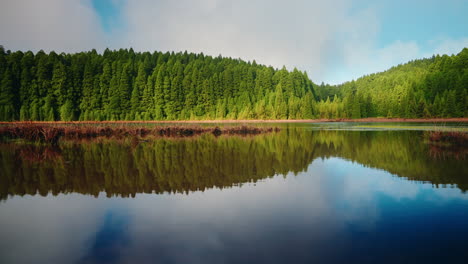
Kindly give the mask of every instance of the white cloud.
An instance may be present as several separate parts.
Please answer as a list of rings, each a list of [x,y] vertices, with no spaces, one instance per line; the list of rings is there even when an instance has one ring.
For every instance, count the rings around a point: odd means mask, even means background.
[[[0,10],[0,44],[11,50],[51,50],[71,52],[93,49],[102,50],[107,46],[111,48],[133,48],[140,51],[180,51],[201,52],[215,56],[220,55],[255,61],[280,68],[285,65],[290,69],[295,67],[308,72],[310,78],[316,82],[340,83],[367,74],[385,70],[392,66],[418,58],[431,56],[435,53],[456,53],[468,44],[468,38],[456,39],[444,38],[423,42],[395,40],[382,46],[378,41],[381,31],[381,14],[384,10],[383,4],[373,3],[357,6],[361,2],[354,0],[287,0],[239,0],[235,1],[225,0],[161,0],[157,1],[145,0],[134,1],[126,0],[113,0],[120,8],[120,17],[115,19],[114,28],[103,30],[97,13],[92,6],[90,0],[8,0]]]
[[[331,47],[337,33],[348,17],[346,13],[350,4],[349,0],[315,1],[298,0],[294,1],[265,0],[257,1],[240,0],[236,1],[215,0],[191,1],[187,0],[175,1],[160,1],[156,3],[148,1],[129,1],[125,9],[125,20],[128,24],[125,38],[121,40],[121,46],[132,46],[137,50],[168,50],[200,52],[216,56],[220,54],[224,56],[239,57],[278,67],[285,65],[289,68],[297,67],[302,70],[306,70],[316,77],[326,70],[324,66],[332,52]]]
[[[425,57],[429,57],[433,55],[434,54],[440,54],[438,55],[446,54],[450,55],[454,54],[458,54],[464,47],[468,47],[468,37],[459,39],[444,38],[432,41],[430,42],[432,43],[434,47],[433,52],[429,53],[426,53]]]
[[[396,65],[405,63],[412,60],[431,57],[435,54],[441,55],[446,54],[450,55],[459,53],[464,47],[468,47],[468,38],[456,39],[445,38],[429,41],[426,43],[418,43],[415,41],[409,41],[405,42],[397,40],[381,48],[377,48],[374,42],[376,38],[364,38],[358,37],[349,39],[350,41],[343,49],[342,57],[343,61],[340,61],[340,70],[336,72],[328,72],[327,79],[333,83],[340,83],[354,79],[367,74],[384,71]],[[360,39],[364,39],[363,43],[359,45]],[[422,46],[428,46],[425,48]]]
[[[330,76],[332,83],[340,83],[354,79],[367,74],[384,71],[399,64],[407,62],[414,59],[421,58],[420,48],[416,42],[403,42],[398,40],[382,48],[375,48],[374,44],[369,44],[359,47],[359,44],[352,44],[346,47],[343,56],[344,61],[341,65],[341,72],[331,74]]]
[[[54,50],[61,52],[73,52],[103,47],[104,45],[103,33],[99,25],[99,20],[89,1],[79,0],[10,0],[8,1],[2,1],[0,12],[0,45],[3,45],[6,49],[17,50],[32,50],[36,51],[42,49],[46,51]]]
[[[290,69],[296,67],[302,70],[306,70],[314,82],[326,81],[334,83],[344,82],[362,75],[385,70],[393,66],[421,56],[420,47],[414,42],[396,41],[382,48],[378,48],[376,43],[380,32],[379,12],[382,8],[377,5],[372,5],[352,11],[354,2],[350,0],[335,0],[329,1],[311,0],[274,1],[261,0],[253,2],[245,0],[231,1],[224,0],[178,1],[142,1],[128,1],[124,9],[124,19],[128,24],[125,32],[119,34],[119,45],[125,47],[131,46],[138,50],[184,51],[199,52],[216,56],[220,54],[224,56],[236,57],[278,67],[285,65]]]

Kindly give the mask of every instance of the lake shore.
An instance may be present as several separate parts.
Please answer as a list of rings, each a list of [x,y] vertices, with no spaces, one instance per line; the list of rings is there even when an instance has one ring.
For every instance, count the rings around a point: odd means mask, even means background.
[[[6,125],[0,127],[0,142],[4,139],[21,139],[32,142],[42,142],[54,144],[58,143],[59,139],[63,138],[71,140],[77,140],[99,138],[125,138],[129,137],[138,138],[144,138],[148,136],[177,138],[197,136],[203,134],[210,133],[215,136],[226,135],[236,135],[243,136],[274,132],[278,132],[280,128],[248,126],[244,125],[240,126],[235,126],[215,127],[211,128],[193,125],[175,126],[155,126],[151,128],[134,126],[114,126],[84,125],[70,125],[66,124],[56,125],[32,123],[23,123],[16,125]]]
[[[345,122],[349,122],[351,123],[356,122],[377,123],[386,122],[431,123],[468,123],[468,118],[361,118],[359,119],[318,119],[272,120],[175,120],[169,121],[165,120],[159,121],[156,120],[152,121],[24,121],[4,122],[0,122],[0,124],[73,124],[115,124],[140,123],[159,124],[157,123],[174,124],[193,124],[230,123],[302,123]]]

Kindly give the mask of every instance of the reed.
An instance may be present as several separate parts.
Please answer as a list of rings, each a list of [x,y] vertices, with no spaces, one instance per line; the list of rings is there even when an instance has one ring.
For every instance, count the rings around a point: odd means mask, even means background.
[[[439,143],[452,144],[456,145],[460,147],[468,147],[468,133],[464,132],[456,131],[447,132],[441,131],[431,131],[427,133],[427,135],[428,140],[432,143]]]
[[[190,126],[166,126],[142,127],[125,125],[119,126],[78,125],[45,124],[29,123],[23,123],[21,124],[0,126],[0,139],[20,139],[33,142],[42,142],[49,143],[54,145],[58,143],[60,139],[77,140],[99,138],[124,138],[128,137],[139,138],[144,138],[148,136],[163,137],[174,137],[178,138],[185,137],[189,137],[209,133],[218,136],[225,134],[228,135],[254,135],[279,131],[279,128],[246,126],[212,127]]]
[[[429,153],[432,158],[437,159],[451,159],[464,160],[468,154],[468,133],[459,131],[449,131],[451,132],[437,130],[439,131],[434,131],[426,132],[425,135],[429,144]]]

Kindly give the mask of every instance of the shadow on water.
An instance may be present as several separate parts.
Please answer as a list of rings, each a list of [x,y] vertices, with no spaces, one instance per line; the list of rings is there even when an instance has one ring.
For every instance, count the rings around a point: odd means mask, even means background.
[[[319,158],[337,157],[356,162],[368,167],[381,169],[409,180],[429,182],[435,185],[455,185],[464,192],[468,189],[468,168],[466,164],[467,152],[458,153],[455,157],[439,149],[434,154],[434,149],[424,141],[424,134],[419,131],[345,131],[309,130],[293,126],[278,133],[244,138],[207,135],[192,139],[157,139],[145,142],[105,140],[82,142],[64,142],[55,147],[39,145],[12,143],[0,145],[0,199],[6,199],[10,195],[38,194],[42,195],[74,192],[98,196],[100,192],[106,192],[108,196],[133,196],[138,193],[185,193],[213,188],[226,188],[249,182],[255,182],[278,174],[285,175],[290,172],[296,174],[307,169],[310,163]]]

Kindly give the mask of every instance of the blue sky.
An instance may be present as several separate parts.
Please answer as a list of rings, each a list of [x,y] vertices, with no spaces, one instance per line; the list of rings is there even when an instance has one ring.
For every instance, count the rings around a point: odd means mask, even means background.
[[[449,37],[455,39],[467,37],[468,32],[467,28],[468,24],[468,9],[467,1],[443,1],[429,0],[403,1],[400,0],[396,1],[387,1],[383,2],[379,12],[381,19],[382,29],[382,33],[379,38],[379,45],[383,46],[395,40],[410,41],[414,40],[427,49],[431,49],[427,45],[432,40]]]
[[[104,31],[109,34],[114,30],[120,28],[125,27],[125,22],[122,16],[122,10],[125,2],[121,1],[109,0],[93,0],[91,3],[94,9],[99,16],[99,20]]]
[[[136,0],[7,0],[0,11],[0,32],[2,45],[11,50],[50,50],[72,52],[93,49],[101,51],[108,47],[113,49],[133,47],[137,51],[186,51],[240,58],[278,67],[296,68],[306,71],[314,82],[339,83],[357,78],[365,74],[381,71],[416,58],[428,57],[434,54],[456,53],[468,45],[468,7],[467,0],[415,0],[411,1],[329,0],[235,0]]]

